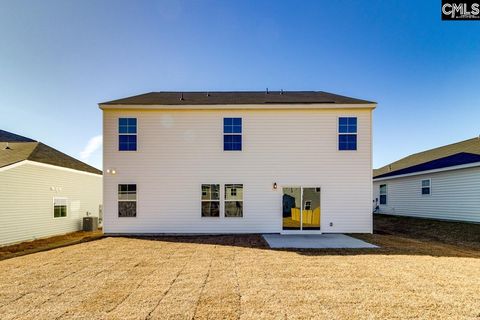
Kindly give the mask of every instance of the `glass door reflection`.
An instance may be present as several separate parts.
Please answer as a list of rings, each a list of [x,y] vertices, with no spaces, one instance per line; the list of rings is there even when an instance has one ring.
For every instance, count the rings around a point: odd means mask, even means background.
[[[307,187],[302,189],[302,230],[320,230],[320,188]]]
[[[320,187],[283,187],[282,202],[282,226],[283,230],[320,230],[321,202]]]
[[[283,190],[282,202],[283,224],[283,230],[301,230],[301,187],[284,187]]]

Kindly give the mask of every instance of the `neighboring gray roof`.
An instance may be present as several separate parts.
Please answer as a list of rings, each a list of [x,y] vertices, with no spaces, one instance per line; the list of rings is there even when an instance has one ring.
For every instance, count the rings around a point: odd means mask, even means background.
[[[6,131],[2,130],[0,130],[0,142],[36,142],[35,140],[22,136]]]
[[[373,169],[373,178],[387,177],[414,171],[417,172],[428,170],[431,166],[426,164],[436,164],[443,163],[444,167],[448,167],[448,163],[453,161],[447,161],[448,159],[454,159],[458,162],[460,158],[466,163],[470,163],[475,155],[480,155],[480,138],[478,137],[432,149],[421,152],[408,156],[378,169]],[[469,157],[464,157],[465,154],[470,155]],[[445,161],[436,161],[441,159]]]
[[[28,160],[67,168],[98,174],[102,174],[102,171],[95,168],[74,158],[63,153],[40,142],[5,131],[0,130],[0,167],[4,167],[24,160]]]
[[[320,104],[324,103],[333,104],[374,104],[375,102],[357,99],[320,91],[268,91],[239,91],[235,92],[153,92],[101,103],[98,105],[214,105],[223,104],[227,105],[238,104]]]

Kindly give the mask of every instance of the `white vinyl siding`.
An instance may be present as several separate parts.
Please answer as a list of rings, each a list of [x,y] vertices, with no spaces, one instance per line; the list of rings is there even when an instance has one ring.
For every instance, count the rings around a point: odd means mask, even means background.
[[[407,216],[438,219],[476,222],[480,222],[480,167],[474,167],[472,168],[460,169],[434,173],[430,173],[423,175],[415,175],[407,177],[395,178],[373,182],[374,198],[378,196],[379,185],[388,183],[388,201],[386,206],[380,205],[380,213]],[[430,180],[430,194],[426,195],[422,193],[422,180]]]
[[[371,175],[371,109],[238,110],[104,110],[104,169],[116,169],[116,175],[106,174],[104,178],[104,232],[109,233],[237,233],[282,232],[282,188],[272,189],[274,182],[279,186],[290,185],[321,186],[322,190],[321,218],[322,232],[372,232],[372,220],[370,199],[372,194]],[[239,183],[249,190],[243,195],[243,219],[226,218],[221,213],[219,218],[201,218],[200,187],[206,183],[220,184],[222,191],[224,184]],[[125,181],[133,181],[142,187],[138,192],[137,210],[142,213],[134,220],[117,218],[117,184]],[[136,117],[143,127],[138,133],[138,142],[142,147],[135,153],[118,152],[116,147],[118,117]],[[358,149],[355,153],[338,151],[338,117],[346,114],[358,117]],[[225,117],[242,118],[243,145],[242,152],[223,152],[223,121]]]
[[[52,166],[26,163],[7,169],[0,170],[0,245],[8,244],[72,232],[81,229],[81,219],[89,212],[94,216],[98,216],[99,207],[102,203],[102,176],[85,173]],[[54,218],[54,198],[67,199],[67,217]]]

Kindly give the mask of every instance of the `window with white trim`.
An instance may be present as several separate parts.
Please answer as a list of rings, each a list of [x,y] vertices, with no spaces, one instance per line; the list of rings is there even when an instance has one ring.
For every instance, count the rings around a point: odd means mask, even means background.
[[[351,150],[357,150],[357,117],[338,117],[338,150],[342,151]]]
[[[383,184],[379,186],[380,206],[381,205],[386,205],[387,203],[387,185],[385,184]]]
[[[119,118],[118,128],[119,130],[119,151],[137,151],[137,118]]]
[[[54,218],[59,218],[68,216],[67,215],[67,200],[69,199],[65,198],[55,197],[54,200]]]
[[[136,184],[118,184],[118,217],[136,217],[137,211],[137,188]]]
[[[242,151],[242,118],[224,118],[224,124],[223,128],[224,138],[224,151]]]
[[[202,184],[201,189],[202,187],[201,208],[201,217],[220,217],[220,184]]]
[[[429,179],[425,179],[421,181],[421,194],[424,195],[430,195],[431,193],[431,180]]]
[[[225,184],[225,203],[224,201],[225,209],[225,217],[243,217],[243,184]]]

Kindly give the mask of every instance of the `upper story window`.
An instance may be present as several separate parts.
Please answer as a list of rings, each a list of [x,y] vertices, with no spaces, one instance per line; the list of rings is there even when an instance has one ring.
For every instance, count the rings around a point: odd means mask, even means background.
[[[338,150],[357,150],[357,117],[340,117],[338,125]]]
[[[137,118],[119,118],[119,151],[137,151]]]
[[[224,118],[224,124],[223,128],[224,138],[224,151],[242,151],[242,118]]]
[[[380,202],[381,205],[386,205],[387,203],[387,185],[385,184],[383,184],[379,186],[379,190]]]
[[[422,195],[430,195],[431,193],[431,180],[429,179],[424,179],[426,180],[422,180],[422,186],[421,191]]]

